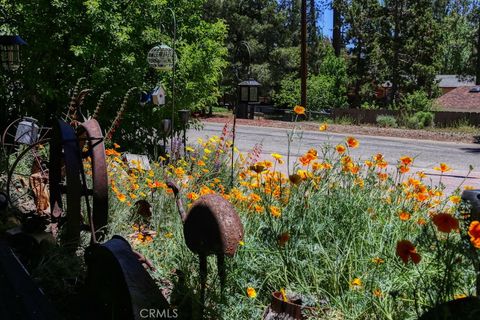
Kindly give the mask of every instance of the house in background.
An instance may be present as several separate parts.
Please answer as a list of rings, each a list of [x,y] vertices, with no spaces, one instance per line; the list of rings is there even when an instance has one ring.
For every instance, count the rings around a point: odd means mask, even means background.
[[[457,75],[437,75],[435,79],[438,84],[438,85],[442,92],[441,95],[447,94],[449,92],[456,89],[457,88],[467,86],[467,87],[471,86],[475,86],[475,79],[471,80],[472,79],[465,80],[467,79],[462,79]]]
[[[442,96],[436,100],[436,104],[441,108],[441,111],[468,112],[476,112],[480,113],[480,86],[461,86],[450,91]]]

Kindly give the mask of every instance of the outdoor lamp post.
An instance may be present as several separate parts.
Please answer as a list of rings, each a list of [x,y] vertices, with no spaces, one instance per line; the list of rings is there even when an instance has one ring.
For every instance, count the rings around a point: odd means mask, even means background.
[[[250,79],[242,82],[238,84],[239,100],[238,113],[237,117],[242,118],[249,118],[253,119],[254,112],[249,109],[251,104],[255,104],[259,102],[258,88],[262,85],[251,77]]]
[[[176,16],[174,10],[170,8],[166,9],[171,13],[173,20],[173,48],[163,44],[155,46],[149,52],[147,57],[147,61],[151,67],[161,71],[168,71],[172,70],[172,104],[171,127],[171,138],[170,153],[173,158],[173,144],[175,129],[174,123],[175,113],[175,83],[176,61],[176,39],[177,27]]]
[[[0,58],[2,66],[5,70],[9,71],[13,71],[17,70],[20,66],[20,47],[27,44],[20,36],[16,35],[5,35],[0,37]]]
[[[185,110],[179,110],[179,115],[181,123],[182,121],[183,131],[183,141],[184,151],[184,155],[186,158],[186,127],[188,123],[190,116],[190,112],[191,111],[183,109]]]

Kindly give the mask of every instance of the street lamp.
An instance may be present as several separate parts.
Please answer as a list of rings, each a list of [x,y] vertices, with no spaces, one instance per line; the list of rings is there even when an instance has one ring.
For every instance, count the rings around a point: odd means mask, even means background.
[[[175,83],[176,61],[176,39],[177,27],[176,16],[174,10],[170,8],[166,9],[172,14],[173,20],[173,48],[163,44],[153,47],[149,52],[147,57],[147,61],[152,68],[163,71],[168,71],[172,70],[172,103],[171,128],[171,138],[170,153],[173,158],[173,144],[175,129],[174,125],[175,115]]]
[[[232,142],[231,151],[232,155],[231,164],[231,186],[233,189],[234,181],[234,157],[235,149],[236,127],[236,118],[242,118],[246,119],[249,118],[249,110],[250,104],[255,104],[259,102],[258,88],[262,85],[251,77],[251,51],[250,47],[246,41],[242,41],[241,45],[245,46],[248,52],[249,59],[248,68],[248,80],[240,82],[238,85],[238,102],[234,108],[234,117],[232,133]],[[254,109],[250,111],[250,115],[253,120],[254,117]]]
[[[0,37],[0,60],[3,68],[8,71],[13,71],[17,70],[20,66],[20,46],[28,44],[19,36],[17,35],[4,35]]]
[[[258,88],[262,85],[251,77],[250,79],[242,82],[238,84],[239,98],[239,107],[241,107],[239,110],[239,115],[236,115],[240,118],[249,118],[253,119],[254,112],[252,112],[249,108],[251,104],[255,104],[259,102]]]

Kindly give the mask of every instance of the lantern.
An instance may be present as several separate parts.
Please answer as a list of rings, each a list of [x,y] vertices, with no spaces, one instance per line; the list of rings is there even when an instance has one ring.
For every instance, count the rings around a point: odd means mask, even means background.
[[[163,45],[156,46],[151,49],[148,54],[147,59],[149,66],[158,70],[165,71],[169,71],[173,69],[174,61],[174,50],[170,47],[166,45],[162,44]]]
[[[249,80],[241,82],[242,83],[238,84],[239,88],[239,98],[240,102],[254,103],[259,102],[258,88],[262,85],[253,79],[249,79]]]
[[[27,44],[20,36],[16,35],[14,36],[0,36],[0,58],[2,66],[5,70],[13,71],[17,70],[20,66],[20,46]]]
[[[38,120],[28,117],[24,117],[18,126],[16,131],[15,138],[15,142],[21,144],[31,145],[37,141],[38,137],[39,126],[37,124]]]
[[[239,103],[236,112],[236,116],[239,118],[248,119],[246,118],[254,119],[255,105],[259,103],[259,97],[258,90],[261,85],[262,84],[251,78],[248,80],[242,82],[238,84],[239,98]]]

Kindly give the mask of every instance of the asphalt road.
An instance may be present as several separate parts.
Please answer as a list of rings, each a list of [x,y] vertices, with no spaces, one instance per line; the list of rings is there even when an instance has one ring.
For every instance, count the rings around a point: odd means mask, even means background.
[[[434,182],[439,176],[438,172],[432,169],[441,162],[448,164],[453,170],[445,175],[441,180],[447,185],[449,190],[452,190],[462,182],[468,173],[470,164],[475,168],[464,183],[480,189],[480,145],[420,140],[386,137],[362,136],[355,136],[360,142],[360,146],[352,152],[353,158],[365,160],[378,153],[382,153],[388,162],[394,164],[402,156],[408,155],[415,159],[413,167],[414,170],[422,170],[429,174]],[[262,143],[262,158],[271,159],[271,152],[286,155],[288,147],[287,142],[287,129],[275,128],[268,128],[249,126],[237,126],[236,145],[241,152],[249,152],[258,143]],[[290,153],[295,157],[301,155],[311,148],[317,148],[326,142],[335,145],[345,140],[346,135],[324,132],[304,131],[300,136],[296,134]],[[190,130],[188,134],[189,142],[194,143],[199,138],[209,137],[213,135],[220,136],[224,125],[222,124],[204,122],[204,127],[202,131]]]

